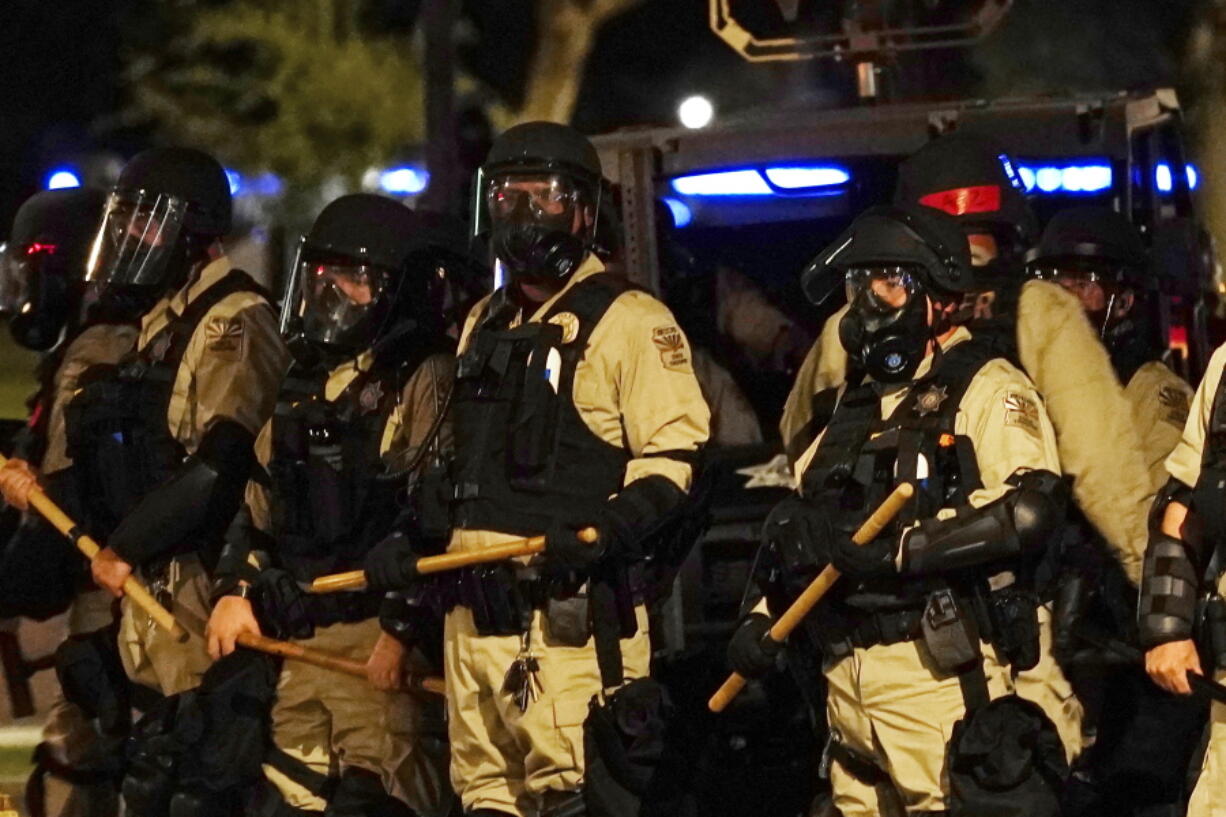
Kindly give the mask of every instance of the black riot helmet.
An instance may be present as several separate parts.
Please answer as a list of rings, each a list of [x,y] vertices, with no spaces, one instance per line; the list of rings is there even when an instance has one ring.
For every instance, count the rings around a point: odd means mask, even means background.
[[[929,142],[900,165],[894,203],[901,205],[920,205],[942,211],[956,219],[966,234],[987,233],[995,237],[1005,262],[1018,262],[1038,236],[1038,221],[1025,197],[1024,189],[1011,158],[998,144],[984,136],[954,132]]]
[[[486,161],[479,171],[474,204],[474,228],[477,235],[488,239],[492,255],[503,265],[512,280],[561,279],[571,274],[583,260],[593,244],[600,205],[602,169],[598,154],[588,139],[571,127],[549,122],[530,122],[511,127],[495,140]]]
[[[1124,216],[1106,206],[1084,206],[1061,210],[1050,220],[1028,265],[1028,273],[1034,277],[1051,280],[1078,294],[1085,304],[1099,299],[1085,297],[1087,288],[1101,288],[1102,308],[1087,308],[1088,316],[1106,338],[1112,319],[1112,311],[1118,299],[1128,290],[1138,291],[1153,288],[1153,279],[1148,275],[1148,255],[1139,232]]]
[[[189,148],[173,147],[146,150],[128,162],[108,200],[87,273],[87,280],[100,284],[106,292],[138,293],[147,301],[185,284],[195,266],[206,256],[209,245],[229,231],[231,223],[231,197],[228,177],[219,163],[208,154]]]
[[[874,379],[885,383],[911,380],[926,354],[929,342],[944,330],[939,306],[961,300],[962,295],[974,289],[975,277],[971,267],[969,249],[956,220],[926,207],[884,207],[868,209],[807,268],[801,284],[812,299],[829,293],[831,278],[844,283],[850,308],[839,324],[840,340],[852,359]],[[935,307],[930,318],[929,303]]]
[[[43,191],[24,202],[16,214],[7,246],[0,263],[0,312],[9,317],[10,330],[17,343],[26,348],[43,351],[54,347],[66,334],[74,332],[81,315],[85,268],[105,199],[104,192],[86,188]]]
[[[283,304],[281,326],[299,360],[308,364],[355,356],[369,349],[383,354],[399,340],[441,334],[445,275],[440,270],[446,256],[416,213],[398,201],[378,195],[363,193],[342,196],[326,206],[302,239]]]

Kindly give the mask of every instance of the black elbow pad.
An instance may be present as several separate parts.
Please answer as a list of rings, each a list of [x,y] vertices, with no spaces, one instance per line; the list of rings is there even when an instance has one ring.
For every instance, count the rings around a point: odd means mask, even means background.
[[[1043,549],[1063,522],[1068,489],[1061,478],[1047,471],[1030,471],[1010,479],[1016,488],[994,502],[946,520],[928,519],[907,533],[903,545],[905,573],[923,574],[962,569],[999,560],[1015,558]]]
[[[1156,531],[1151,536],[1145,555],[1138,613],[1139,634],[1142,647],[1148,649],[1163,643],[1191,638],[1196,615],[1198,579],[1197,569],[1184,543],[1178,539]]]
[[[186,458],[177,472],[169,479],[149,492],[120,523],[110,538],[109,544],[124,560],[132,564],[139,564],[159,555],[182,552],[200,545],[205,539],[219,539],[238,510],[255,464],[253,435],[237,422],[223,420],[212,425],[205,434],[195,454]]]

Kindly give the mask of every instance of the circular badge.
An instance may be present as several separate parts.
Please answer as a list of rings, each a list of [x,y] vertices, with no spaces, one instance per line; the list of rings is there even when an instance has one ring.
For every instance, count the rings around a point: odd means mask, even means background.
[[[568,312],[561,312],[549,318],[547,322],[560,326],[563,331],[562,343],[567,344],[572,342],[577,338],[579,331],[579,320],[575,314]]]

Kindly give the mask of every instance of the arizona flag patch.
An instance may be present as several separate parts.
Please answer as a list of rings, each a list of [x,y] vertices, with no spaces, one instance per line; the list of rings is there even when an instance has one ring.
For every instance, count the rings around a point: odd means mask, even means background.
[[[669,325],[655,328],[652,334],[652,342],[659,351],[662,364],[668,369],[681,370],[688,370],[690,366],[690,360],[683,335],[679,327],[675,325]]]
[[[240,319],[236,318],[215,316],[210,318],[205,328],[205,340],[207,350],[234,359],[241,357],[245,335],[244,325]]]

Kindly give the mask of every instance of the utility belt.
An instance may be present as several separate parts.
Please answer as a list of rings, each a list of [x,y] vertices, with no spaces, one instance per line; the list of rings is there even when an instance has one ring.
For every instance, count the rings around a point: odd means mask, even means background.
[[[995,591],[939,587],[929,592],[922,603],[898,609],[870,611],[857,609],[844,603],[836,614],[822,617],[811,630],[827,661],[837,661],[851,654],[853,650],[922,639],[938,667],[949,672],[955,672],[980,659],[980,641],[991,643],[1015,672],[1031,669],[1039,658],[1038,601],[1034,596],[1010,587]]]
[[[445,612],[449,612],[457,606],[467,608],[472,614],[475,628],[480,636],[521,636],[529,632],[535,611],[543,611],[546,638],[566,646],[584,646],[593,635],[593,622],[596,615],[616,616],[621,639],[637,633],[636,607],[644,605],[646,598],[643,564],[615,565],[588,576],[570,575],[563,577],[544,574],[536,567],[507,562],[454,570],[441,580],[439,588]],[[596,611],[590,603],[589,587],[594,582],[607,583],[612,587],[613,609]]]

